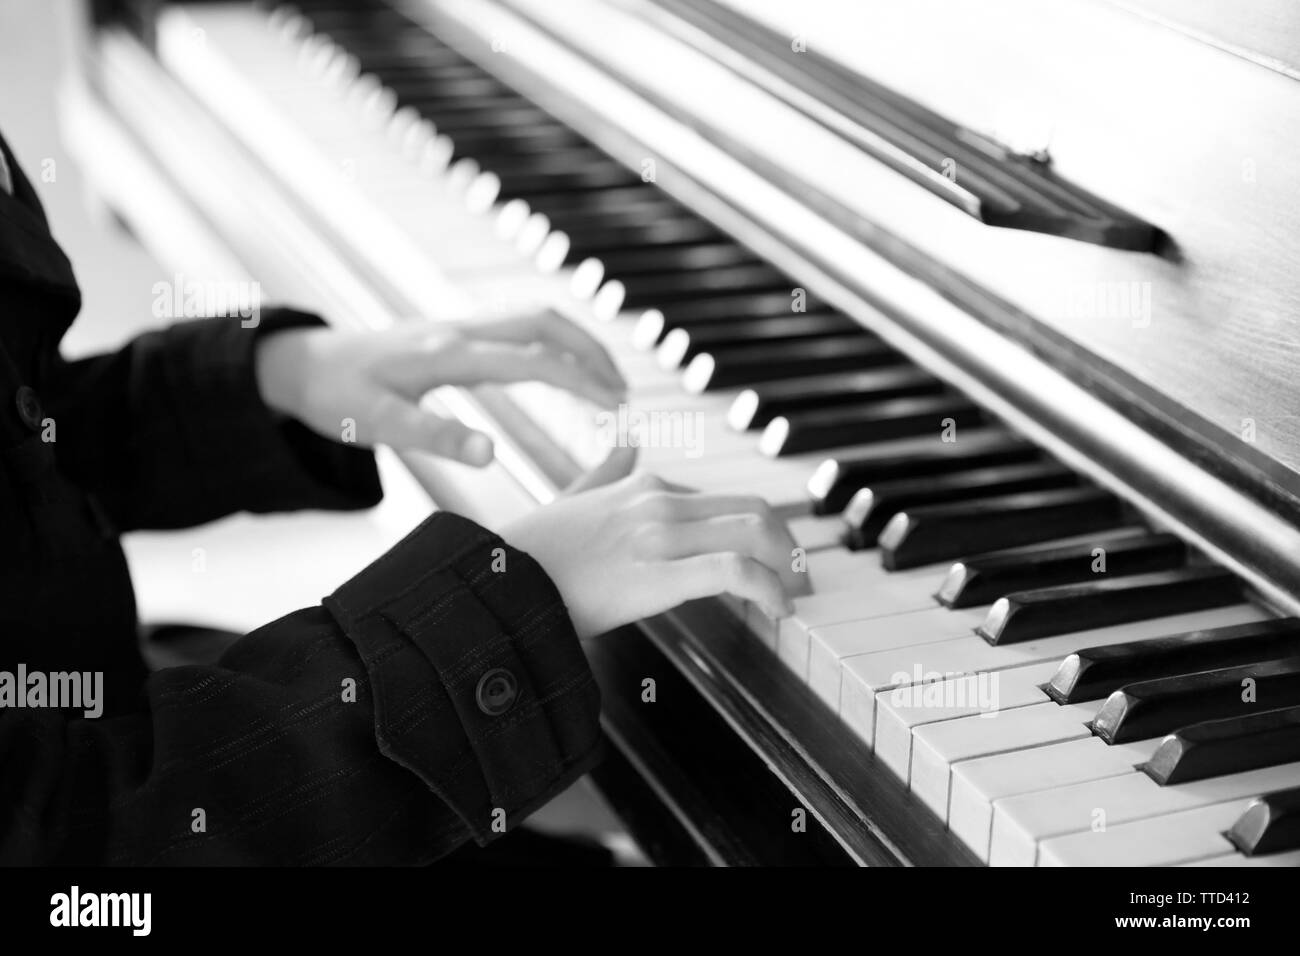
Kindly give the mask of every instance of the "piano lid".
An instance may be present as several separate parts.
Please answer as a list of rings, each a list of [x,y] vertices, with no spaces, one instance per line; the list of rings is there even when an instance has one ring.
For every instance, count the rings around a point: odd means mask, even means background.
[[[1206,5],[1139,0],[1121,6],[1098,0],[998,0],[976,5],[953,0],[878,0],[865,4],[813,0],[790,6],[775,0],[717,0],[716,6],[742,13],[894,91],[903,92],[955,122],[1004,140],[1026,123],[1048,130],[1053,169],[1064,178],[1168,231],[1179,251],[1180,261],[1162,261],[952,222],[918,204],[881,200],[863,214],[912,245],[917,253],[994,294],[1012,308],[995,322],[1059,364],[1077,354],[1081,375],[1115,376],[1117,385],[1158,409],[1168,433],[1194,439],[1210,457],[1223,454],[1293,499],[1300,490],[1300,423],[1291,371],[1300,352],[1300,276],[1292,266],[1300,245],[1300,185],[1287,169],[1300,141],[1300,86],[1274,31],[1300,37],[1300,12],[1271,0],[1258,0],[1215,15]]]

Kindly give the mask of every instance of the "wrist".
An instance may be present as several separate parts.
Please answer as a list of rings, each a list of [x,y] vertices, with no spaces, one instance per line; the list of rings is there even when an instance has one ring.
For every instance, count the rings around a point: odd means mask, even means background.
[[[261,399],[268,408],[281,414],[301,419],[302,415],[305,355],[310,336],[323,330],[306,328],[296,328],[277,331],[260,337],[255,347],[254,362],[255,377]]]

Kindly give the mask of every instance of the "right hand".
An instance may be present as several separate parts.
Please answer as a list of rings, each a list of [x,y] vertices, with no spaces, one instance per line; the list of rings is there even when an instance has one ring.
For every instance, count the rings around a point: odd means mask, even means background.
[[[613,407],[623,400],[626,384],[604,347],[588,332],[555,312],[542,310],[495,318],[448,322],[411,321],[380,330],[354,331],[324,327],[297,328],[277,331],[258,340],[254,371],[261,396],[269,407],[295,418],[329,439],[339,441],[343,422],[352,422],[355,440],[366,447],[380,442],[401,451],[422,451],[481,467],[494,459],[490,437],[456,420],[435,415],[420,404],[421,397],[439,386],[539,381],[560,387],[602,406]]]
[[[701,494],[674,486],[650,474],[639,473],[607,485],[560,498],[504,528],[500,535],[511,545],[532,555],[550,575],[567,605],[579,637],[587,638],[668,610],[688,600],[726,593],[754,602],[773,618],[787,617],[792,611],[791,598],[809,592],[807,574],[794,570],[796,546],[788,530],[762,498],[746,495]]]

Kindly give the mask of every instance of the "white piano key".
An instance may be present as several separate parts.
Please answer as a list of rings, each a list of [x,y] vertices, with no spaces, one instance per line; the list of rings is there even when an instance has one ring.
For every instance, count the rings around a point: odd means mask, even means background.
[[[907,578],[904,574],[869,576],[860,589],[813,595],[796,605],[796,614],[782,622],[777,632],[778,652],[800,662],[798,671],[805,680],[811,680],[812,633],[817,629],[850,621],[862,624],[876,619],[936,609],[931,576],[923,575]]]
[[[1099,710],[1099,703],[1059,706],[1042,694],[1041,699],[1030,706],[998,712],[997,719],[987,719],[982,715],[925,724],[913,729],[909,784],[914,792],[943,819],[948,820],[952,770],[959,762],[995,754],[1036,749],[1059,742],[1091,737],[1087,724]],[[877,740],[892,723],[880,721],[881,709],[877,702]],[[1057,665],[1048,663],[1024,669],[1052,673]],[[991,679],[1017,671],[995,671],[979,676]]]
[[[512,240],[527,219],[531,214],[531,209],[526,201],[519,199],[511,199],[504,203],[496,215],[494,226],[494,230],[498,238],[504,240]]]
[[[847,658],[915,645],[949,641],[968,633],[984,619],[987,610],[981,607],[956,610],[936,606],[922,609],[870,617],[864,611],[843,622],[819,626],[809,631],[808,681],[812,690],[834,710],[840,712],[842,700],[842,663]],[[869,698],[867,713],[874,713],[874,700]]]
[[[703,460],[716,461],[732,458],[755,460],[755,450],[752,438],[730,431],[720,419],[697,412],[681,411],[671,409],[659,410],[650,405],[630,408],[626,419],[633,431],[631,437],[635,439],[640,449],[638,461],[644,467],[655,471],[660,464],[666,467],[677,463]],[[621,429],[624,419],[618,419]]]
[[[534,211],[525,221],[513,239],[514,248],[529,258],[535,255],[551,231],[550,217]],[[466,177],[457,174],[457,167],[466,162],[462,160],[449,170],[449,184],[453,186]],[[577,297],[582,289],[574,287],[574,293]]]
[[[804,515],[792,519],[786,523],[797,546],[808,552],[842,547],[841,539],[844,531],[844,522],[837,516],[826,516]]]
[[[576,265],[571,275],[571,289],[576,298],[588,299],[594,296],[605,276],[605,268],[603,263],[599,258],[587,257]]]
[[[870,559],[868,555],[840,548],[815,551],[806,554],[806,567],[814,594],[809,596],[794,599],[796,617],[799,613],[800,605],[823,591],[841,591],[852,588],[868,573]],[[783,622],[768,617],[758,608],[750,604],[747,610],[746,623],[758,638],[775,651],[777,647],[778,635]]]
[[[891,649],[843,658],[840,686],[842,714],[850,709],[856,715],[874,714],[874,695],[897,686],[901,676],[934,673],[943,674],[976,673],[1059,659],[1082,647],[1133,641],[1191,630],[1223,626],[1258,620],[1268,615],[1256,606],[1243,604],[1119,625],[1004,646],[993,646],[974,634],[949,640],[931,641],[922,634],[909,643],[900,643]],[[871,730],[874,718],[869,718],[864,729]]]
[[[939,723],[960,723],[973,729],[988,729],[991,733],[1008,710],[1051,702],[1040,686],[1051,678],[1057,668],[1054,662],[964,676],[903,686],[877,695],[874,746],[877,756],[910,786],[914,732],[923,725]]]
[[[1229,800],[1249,798],[1300,784],[1300,761],[1252,771],[1161,787],[1142,771],[1003,799],[995,803],[989,861],[991,865],[1035,865],[1040,843],[1049,838],[1086,830],[1099,825],[1112,826],[1129,821],[1149,818]]]
[[[600,319],[611,320],[619,315],[626,295],[626,290],[623,282],[618,279],[612,279],[603,285],[592,299],[592,311]]]
[[[1098,738],[1086,734],[1074,739],[954,762],[950,766],[951,773],[947,820],[950,829],[984,862],[988,862],[994,802],[1009,796],[1054,789],[1085,781],[1129,774],[1154,753],[1158,740],[1141,741],[1126,745],[1108,746]],[[1088,711],[1094,715],[1101,702],[1091,702]],[[1075,729],[1071,726],[1064,729],[1073,737]]]
[[[940,575],[931,567],[891,574],[880,567],[878,560],[868,560],[863,566],[862,573],[846,586],[829,590],[814,580],[816,594],[796,600],[794,615],[779,622],[764,620],[756,610],[750,626],[774,634],[777,653],[805,680],[809,679],[811,663],[811,634],[817,629],[846,622],[864,622],[908,613],[940,609],[932,595]],[[948,612],[945,623],[967,617],[974,621],[977,614],[968,611]],[[875,552],[860,552],[873,557]]]
[[[1250,801],[1241,799],[1227,801],[1150,819],[1085,831],[1043,841],[1040,847],[1038,866],[1168,866],[1212,857],[1233,850],[1232,844],[1222,835],[1233,823]]]

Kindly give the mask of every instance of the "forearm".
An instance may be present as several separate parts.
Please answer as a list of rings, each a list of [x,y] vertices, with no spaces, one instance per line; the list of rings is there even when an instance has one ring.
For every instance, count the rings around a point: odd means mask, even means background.
[[[98,722],[43,709],[0,711],[0,774],[22,785],[2,789],[0,806],[0,863],[226,864],[428,863],[471,837],[484,842],[515,825],[590,768],[600,753],[599,696],[557,592],[531,559],[464,519],[438,514],[318,607],[296,612],[241,639],[215,666],[168,669],[150,676],[138,712]]]
[[[237,318],[186,322],[139,337],[117,353],[56,365],[45,393],[57,436],[56,452],[63,472],[99,499],[120,530],[190,526],[240,510],[264,512],[314,508],[343,509],[372,506],[382,495],[370,452],[321,438],[299,423],[276,413],[262,399],[254,372],[258,343],[284,329],[319,323],[314,316],[287,310],[266,310],[257,328],[244,328]]]

